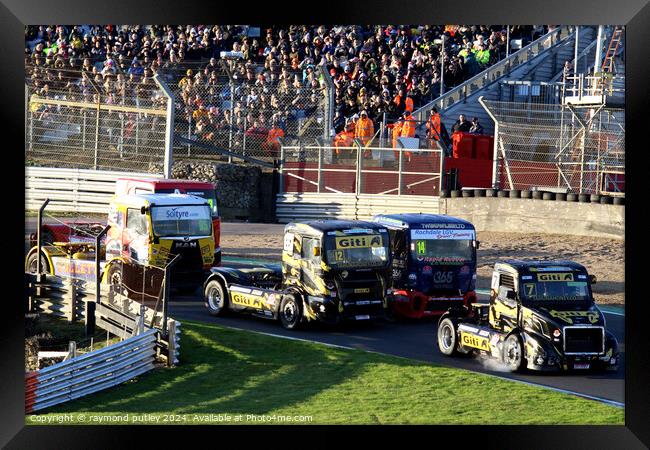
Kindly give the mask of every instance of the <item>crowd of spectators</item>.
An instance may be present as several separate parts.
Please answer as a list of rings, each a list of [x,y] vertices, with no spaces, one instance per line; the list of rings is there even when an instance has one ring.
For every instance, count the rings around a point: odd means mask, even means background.
[[[233,136],[255,138],[266,150],[277,148],[277,138],[285,135],[296,136],[306,125],[323,129],[327,114],[323,90],[327,87],[325,76],[331,77],[334,90],[333,130],[338,134],[351,119],[356,123],[363,110],[376,129],[385,117],[389,124],[438,96],[444,78],[444,89],[448,90],[506,56],[506,30],[504,25],[388,26],[274,26],[270,28],[232,25],[56,26],[26,26],[25,31],[27,77],[38,95],[96,101],[99,94],[104,102],[138,104],[165,101],[151,78],[158,72],[177,92],[177,126],[190,124],[190,137],[235,146],[241,141],[232,142]],[[547,31],[547,26],[510,26],[510,40],[523,39],[523,45]],[[222,63],[222,52],[231,52],[226,63],[230,76]]]

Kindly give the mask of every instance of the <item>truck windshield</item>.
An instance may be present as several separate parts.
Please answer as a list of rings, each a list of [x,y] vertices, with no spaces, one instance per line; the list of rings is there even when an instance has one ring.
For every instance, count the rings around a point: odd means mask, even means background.
[[[159,237],[186,236],[190,237],[207,236],[211,235],[212,231],[212,223],[209,206],[205,205],[191,205],[173,206],[155,206],[151,207],[153,228],[154,234]]]
[[[523,300],[533,301],[553,301],[574,302],[589,301],[591,297],[589,287],[586,280],[578,280],[577,277],[581,276],[586,278],[586,275],[577,275],[573,273],[540,273],[521,277],[521,295]]]
[[[428,263],[451,264],[463,264],[469,261],[473,261],[475,252],[474,244],[475,236],[474,230],[419,229],[411,230],[411,255],[414,260]]]
[[[210,206],[212,217],[218,217],[218,210],[215,189],[202,189],[198,188],[174,189],[170,188],[160,189],[160,188],[156,190],[156,193],[180,193],[197,196],[198,197],[205,198]]]
[[[368,234],[360,235],[338,236],[328,236],[325,242],[327,263],[334,268],[373,267],[383,266],[386,262],[388,258],[388,241],[387,237],[380,234]]]

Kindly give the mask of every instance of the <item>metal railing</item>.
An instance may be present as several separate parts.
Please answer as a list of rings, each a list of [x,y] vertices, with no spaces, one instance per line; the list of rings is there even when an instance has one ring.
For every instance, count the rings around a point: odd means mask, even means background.
[[[112,82],[110,77],[102,85],[100,79],[95,81],[85,72],[69,70],[53,70],[28,66],[25,87],[25,162],[30,165],[109,170],[147,170],[150,163],[164,163],[168,133],[167,120],[170,100],[155,78],[144,78],[139,81],[128,82],[123,78]]]
[[[68,360],[37,371],[26,373],[26,394],[25,407],[26,413],[30,413],[97,392],[122,383],[146,372],[154,368],[156,342],[158,331],[152,329],[118,343],[110,345],[83,355],[77,356]]]
[[[557,104],[520,103],[488,101],[482,98],[478,100],[495,121],[495,138],[493,178],[494,187],[505,189],[530,189],[561,188],[569,192],[593,194],[623,195],[625,166],[625,132],[624,109],[605,108],[604,104],[585,107]]]
[[[502,60],[489,67],[483,71],[429,103],[416,110],[413,114],[417,119],[422,121],[427,119],[427,113],[435,106],[440,112],[462,101],[475,92],[483,88],[545,52],[560,42],[570,37],[574,32],[574,26],[561,26],[545,35]]]
[[[439,196],[444,170],[444,153],[441,149],[419,148],[417,138],[400,138],[406,147],[412,141],[414,148],[396,148],[369,146],[363,145],[357,138],[352,146],[310,145],[281,147],[280,167],[281,183],[280,192],[293,192],[377,194],[414,195]]]
[[[38,167],[30,166],[25,168],[25,210],[37,210],[47,198],[52,199],[47,210],[54,211],[67,211],[105,213],[112,197],[115,192],[115,180],[120,177],[140,177],[157,178],[163,176],[159,173],[120,172],[48,167]]]

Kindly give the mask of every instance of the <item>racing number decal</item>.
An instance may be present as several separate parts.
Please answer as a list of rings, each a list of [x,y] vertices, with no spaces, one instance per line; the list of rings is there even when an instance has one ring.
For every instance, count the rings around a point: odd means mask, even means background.
[[[417,253],[420,254],[425,254],[426,252],[426,245],[425,241],[417,241]]]
[[[453,272],[449,271],[447,272],[436,272],[433,278],[434,283],[448,283],[446,284],[452,283],[453,279]]]
[[[523,285],[526,291],[526,296],[529,297],[535,297],[536,295],[536,284],[534,283],[527,283]]]
[[[342,250],[335,250],[335,260],[338,261],[343,261],[344,259],[344,254]]]

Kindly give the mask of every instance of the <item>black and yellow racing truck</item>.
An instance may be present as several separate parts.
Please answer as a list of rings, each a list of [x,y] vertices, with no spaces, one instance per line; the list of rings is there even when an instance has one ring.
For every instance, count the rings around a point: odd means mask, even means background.
[[[473,351],[486,358],[494,358],[502,363],[511,371],[527,369],[543,371],[582,369],[616,370],[618,363],[618,344],[614,336],[606,330],[605,317],[594,303],[591,286],[596,280],[582,265],[569,261],[534,261],[506,260],[495,264],[491,282],[491,291],[489,304],[472,303],[469,308],[450,309],[439,319],[437,337],[438,347],[442,353],[449,356],[459,353],[467,354]]]
[[[204,285],[204,300],[210,315],[219,315],[226,311],[246,312],[256,316],[280,321],[285,328],[294,329],[307,322],[318,321],[333,324],[346,319],[355,320],[367,320],[385,317],[390,266],[388,230],[382,225],[364,221],[318,220],[301,223],[290,223],[285,226],[281,265],[268,265],[250,268],[214,267]]]

